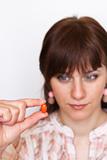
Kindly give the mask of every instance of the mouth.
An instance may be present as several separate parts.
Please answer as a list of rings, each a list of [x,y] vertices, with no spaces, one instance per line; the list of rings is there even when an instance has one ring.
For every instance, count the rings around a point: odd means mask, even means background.
[[[69,106],[73,108],[75,110],[84,110],[82,109],[86,108],[87,104],[69,104]]]

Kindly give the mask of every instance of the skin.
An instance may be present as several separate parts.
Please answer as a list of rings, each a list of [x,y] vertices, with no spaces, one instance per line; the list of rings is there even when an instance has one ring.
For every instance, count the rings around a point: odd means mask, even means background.
[[[102,98],[105,85],[107,82],[107,70],[105,66],[103,66],[94,71],[95,70],[90,69],[87,73],[81,74],[76,71],[76,69],[72,75],[60,74],[56,76],[51,78],[50,82],[54,96],[60,108],[59,113],[59,115],[63,123],[70,127],[74,129],[75,134],[88,134],[90,130],[97,127],[98,126],[107,120],[107,116],[105,112],[101,109],[101,100]],[[81,132],[85,126],[86,130]],[[90,124],[88,129],[87,123]]]
[[[21,99],[19,100],[12,101],[4,100],[0,100],[0,154],[1,156],[2,152],[7,146],[15,141],[15,145],[17,145],[18,141],[18,139],[16,142],[16,140],[20,135],[23,131],[31,127],[37,122],[41,119],[46,118],[48,114],[47,113],[43,113],[40,111],[41,112],[36,112],[31,115],[27,117],[25,116],[26,110],[26,109],[35,106],[39,106],[46,102],[44,100],[36,99]]]
[[[106,113],[101,110],[101,106],[100,102],[103,95],[103,91],[106,83],[107,83],[107,69],[103,66],[104,67],[100,68],[96,71],[91,72],[91,76],[87,74],[79,74],[76,70],[71,77],[66,77],[65,75],[63,80],[61,76],[57,77],[52,77],[51,82],[52,89],[55,97],[60,107],[59,115],[63,123],[72,128],[76,136],[74,143],[79,147],[75,147],[77,148],[78,157],[81,157],[82,160],[86,159],[88,151],[88,144],[87,135],[89,131],[101,124],[107,121],[107,117]],[[42,119],[48,116],[48,113],[36,112],[31,115],[27,117],[25,117],[25,113],[27,108],[35,106],[39,106],[45,103],[46,101],[38,99],[21,99],[19,100],[10,101],[6,100],[0,100],[0,150],[0,154],[2,154],[2,152],[7,146],[15,141],[15,146],[17,146],[18,141],[15,140],[19,138],[19,137],[22,132],[27,129],[31,127],[37,122],[41,119]],[[78,106],[74,106],[73,105],[73,104],[81,104],[83,105],[78,107],[82,108],[77,110]],[[96,78],[95,74],[98,74],[98,77]],[[86,107],[82,106],[86,104]],[[92,74],[94,73],[95,75]],[[87,78],[88,75],[88,80]]]
[[[95,71],[91,70],[91,72],[83,74],[77,73],[79,72],[75,70],[73,74],[71,75],[61,74],[51,78],[50,82],[52,89],[53,93],[58,104],[60,109],[59,110],[59,116],[62,123],[72,128],[72,129],[74,133],[74,143],[76,151],[76,159],[79,160],[88,160],[89,148],[89,143],[90,145],[89,138],[89,133],[103,123],[107,122],[107,113],[102,110],[101,107],[101,102],[106,82],[107,84],[107,71],[106,67],[102,66],[104,67],[99,68]]]
[[[103,101],[106,102],[107,102],[107,85],[105,91],[104,89],[104,94]]]

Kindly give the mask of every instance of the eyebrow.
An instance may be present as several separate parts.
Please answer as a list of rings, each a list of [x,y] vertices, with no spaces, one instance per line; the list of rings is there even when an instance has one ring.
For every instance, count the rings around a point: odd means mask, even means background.
[[[101,70],[101,68],[97,68],[96,70],[90,70],[84,73],[86,74],[98,71],[99,73]]]

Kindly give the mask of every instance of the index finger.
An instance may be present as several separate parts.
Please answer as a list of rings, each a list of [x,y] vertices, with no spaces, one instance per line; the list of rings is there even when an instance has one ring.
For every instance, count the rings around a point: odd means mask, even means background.
[[[23,99],[20,101],[24,101],[22,102],[27,103],[25,104],[29,107],[41,105],[44,103],[46,103],[46,100],[40,99],[31,99],[27,98],[29,99]]]
[[[41,105],[46,102],[44,99],[38,99],[24,98],[26,99],[12,100],[0,100],[1,103],[13,105],[17,106],[20,105],[26,106],[26,108],[29,107],[37,106]]]

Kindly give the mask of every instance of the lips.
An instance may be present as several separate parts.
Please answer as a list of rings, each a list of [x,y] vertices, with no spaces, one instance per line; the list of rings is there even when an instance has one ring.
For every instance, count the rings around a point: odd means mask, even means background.
[[[76,110],[80,110],[84,109],[87,105],[88,104],[70,104],[70,108],[71,107]]]

